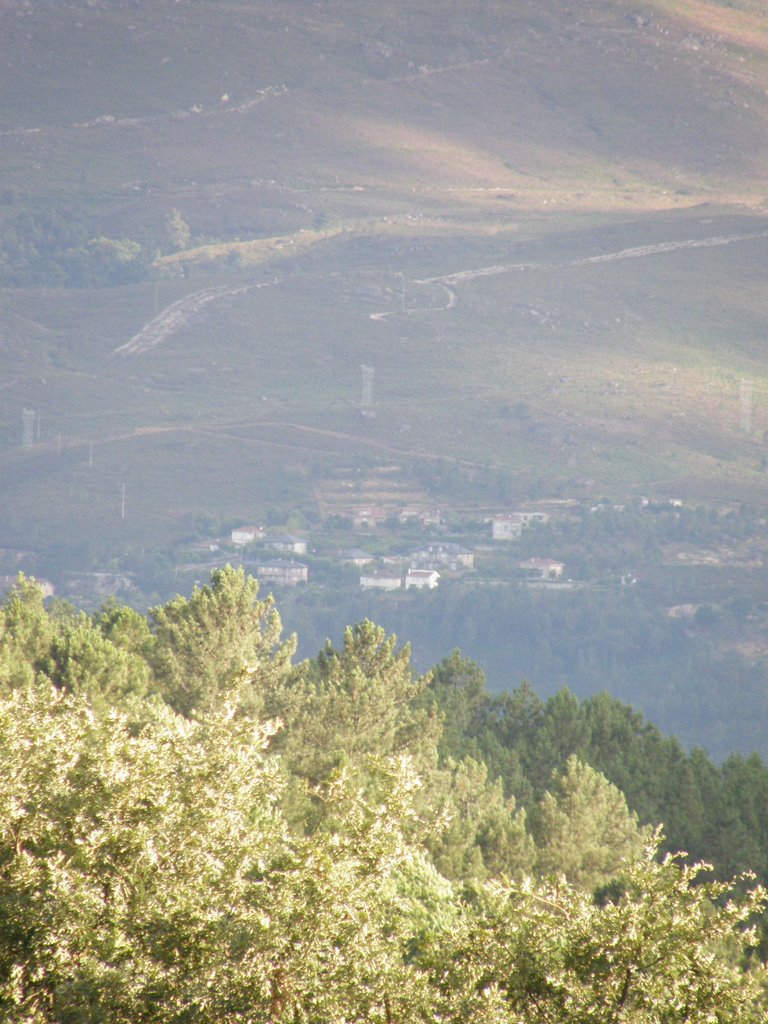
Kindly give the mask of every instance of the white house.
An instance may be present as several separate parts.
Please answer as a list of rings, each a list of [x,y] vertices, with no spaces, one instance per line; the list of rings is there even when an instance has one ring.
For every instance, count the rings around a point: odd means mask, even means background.
[[[409,556],[404,554],[390,554],[388,555],[382,555],[379,560],[382,565],[394,568],[400,569],[409,563]]]
[[[534,511],[516,511],[502,514],[493,517],[491,521],[492,525],[492,540],[513,540],[519,538],[525,528],[535,521],[545,524],[549,521],[549,513]]]
[[[435,589],[438,585],[440,575],[437,571],[428,569],[409,569],[405,579],[405,589]]]
[[[402,586],[402,578],[400,574],[384,570],[375,570],[361,574],[360,579],[360,586],[364,589],[381,589],[386,591],[390,591],[398,589]]]
[[[360,567],[367,565],[375,561],[374,556],[365,551],[358,549],[349,549],[338,553],[338,557],[343,563]]]
[[[411,562],[414,567],[425,568],[433,568],[437,565],[443,565],[455,570],[459,568],[473,569],[474,565],[474,552],[455,543],[446,541],[430,542],[425,548],[411,553]]]
[[[242,546],[252,543],[256,540],[264,537],[264,528],[257,526],[241,526],[232,530],[231,535],[231,543]]]
[[[521,536],[524,524],[522,519],[516,513],[509,513],[493,517],[491,521],[492,529],[492,540],[506,541],[518,539]]]

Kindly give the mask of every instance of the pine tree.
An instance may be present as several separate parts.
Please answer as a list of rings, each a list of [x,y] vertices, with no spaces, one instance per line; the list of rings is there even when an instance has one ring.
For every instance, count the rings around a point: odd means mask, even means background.
[[[342,648],[338,651],[329,644],[313,662],[305,663],[300,684],[305,696],[295,716],[287,723],[282,751],[291,770],[312,783],[320,782],[334,768],[342,764],[362,764],[370,754],[380,757],[409,754],[420,772],[434,767],[441,724],[435,712],[420,705],[418,699],[428,684],[428,678],[414,679],[410,664],[410,652],[407,646],[398,651],[396,638],[367,620],[346,629]]]
[[[489,781],[486,766],[466,757],[459,764],[449,760],[445,768],[431,773],[426,783],[426,795],[433,811],[438,809],[446,819],[445,826],[427,839],[427,845],[440,872],[448,878],[483,880],[503,874],[516,878],[531,873],[535,859],[534,844],[526,829],[526,813],[518,809],[513,797],[505,798],[501,780]]]
[[[212,572],[210,583],[194,590],[190,598],[178,597],[167,604],[151,610],[150,623],[156,641],[148,654],[161,694],[174,709],[186,715],[211,705],[244,673],[252,683],[248,699],[257,714],[262,709],[266,693],[285,679],[295,648],[295,639],[281,642],[281,621],[271,596],[260,601],[258,582],[239,569],[229,566]]]
[[[638,825],[637,817],[628,810],[623,794],[601,774],[572,756],[568,761],[564,772],[553,775],[553,791],[545,793],[534,818],[534,832],[538,849],[536,868],[540,874],[561,874],[573,885],[591,891],[610,882],[621,870],[624,863],[638,856],[648,836]]]

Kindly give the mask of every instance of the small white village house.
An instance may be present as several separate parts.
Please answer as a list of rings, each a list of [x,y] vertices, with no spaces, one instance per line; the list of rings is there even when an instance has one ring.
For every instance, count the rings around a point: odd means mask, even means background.
[[[433,589],[438,586],[440,575],[437,571],[428,569],[409,569],[405,579],[405,589]]]
[[[399,572],[397,573],[385,570],[373,570],[361,574],[360,579],[360,586],[364,589],[381,589],[386,591],[390,591],[398,589],[402,586],[402,578]]]
[[[451,542],[444,541],[430,543],[424,548],[411,553],[410,560],[413,567],[424,568],[434,568],[438,565],[447,567],[453,570],[458,570],[459,568],[470,569],[474,568],[474,552],[459,545]]]
[[[518,539],[521,535],[524,528],[535,522],[548,523],[549,515],[544,512],[516,511],[495,516],[491,519],[492,531],[492,539],[505,541]]]
[[[235,527],[231,533],[231,542],[236,545],[243,546],[252,543],[264,536],[264,528],[257,526],[246,526]]]
[[[495,540],[505,541],[518,539],[521,536],[523,528],[523,522],[516,514],[503,514],[492,518],[491,522],[492,528],[492,539]]]
[[[307,542],[304,538],[291,534],[281,534],[269,538],[267,541],[268,546],[273,549],[280,552],[292,554],[306,554],[307,550]]]
[[[360,567],[367,565],[375,561],[374,556],[363,550],[357,549],[349,549],[344,551],[339,552],[338,557],[344,564],[353,565]]]
[[[389,555],[382,555],[379,560],[382,565],[400,569],[409,562],[409,558],[407,555],[399,554],[391,554]]]

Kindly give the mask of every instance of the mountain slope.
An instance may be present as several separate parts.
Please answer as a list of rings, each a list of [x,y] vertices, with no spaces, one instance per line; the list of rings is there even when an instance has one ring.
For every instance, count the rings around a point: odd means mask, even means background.
[[[453,468],[465,493],[491,474],[511,499],[535,493],[655,492],[716,500],[767,496],[763,467],[766,208],[765,163],[768,120],[768,20],[758,4],[655,3],[421,2],[37,2],[0,2],[2,233],[37,246],[45,217],[61,217],[80,240],[61,243],[56,260],[109,251],[117,264],[112,287],[65,289],[56,261],[38,264],[38,277],[0,292],[4,542],[170,539],[205,514],[227,519],[298,507],[316,515],[315,482],[352,463],[399,462],[406,477],[437,461]],[[135,282],[118,283],[126,244],[139,246],[156,268],[138,267]],[[375,367],[374,416],[360,416],[362,363]],[[40,415],[33,448],[19,449],[24,406]],[[175,208],[192,237],[179,252],[165,226]],[[119,518],[123,483],[128,488],[130,516]],[[5,262],[8,281],[19,267],[16,254]]]

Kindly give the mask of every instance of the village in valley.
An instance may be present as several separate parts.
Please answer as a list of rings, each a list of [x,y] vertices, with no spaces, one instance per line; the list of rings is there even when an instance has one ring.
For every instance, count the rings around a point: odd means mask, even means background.
[[[766,525],[756,511],[744,506],[682,501],[677,498],[625,497],[621,502],[588,494],[585,486],[554,496],[493,496],[484,481],[453,480],[449,464],[421,471],[398,464],[347,463],[317,475],[304,464],[290,463],[284,469],[310,483],[304,500],[293,506],[242,507],[219,517],[201,516],[162,543],[87,544],[73,547],[0,548],[0,591],[10,590],[21,571],[42,583],[46,597],[62,598],[82,611],[94,611],[113,598],[143,610],[208,584],[213,571],[231,564],[259,580],[263,593],[293,592],[297,601],[353,600],[364,592],[384,602],[380,610],[402,600],[407,605],[436,590],[450,599],[467,590],[508,588],[551,593],[626,590],[641,581],[645,589],[656,587],[666,614],[689,619],[698,613],[703,599],[696,599],[705,577],[720,581],[706,600],[714,607],[723,603],[722,594],[747,592],[753,602],[754,580],[768,557]],[[123,491],[120,522],[130,518]]]
[[[550,511],[516,510],[486,514],[473,518],[446,517],[439,510],[404,508],[400,512],[378,506],[355,506],[331,523],[309,531],[240,523],[223,535],[181,541],[173,548],[173,576],[178,591],[185,592],[206,582],[210,572],[227,564],[239,565],[260,581],[265,591],[309,584],[387,592],[432,590],[449,581],[469,578],[476,584],[515,581],[527,586],[572,589],[581,584],[565,577],[565,563],[544,554],[522,557],[516,545],[533,526],[549,523]],[[65,572],[51,580],[34,573],[46,597],[61,596],[81,607],[90,608],[111,597],[136,601],[148,588],[137,571],[111,563],[89,570]],[[0,575],[0,588],[8,591],[15,582],[16,574]]]
[[[372,505],[353,507],[318,530],[289,532],[257,525],[237,525],[228,536],[193,545],[196,552],[207,551],[208,557],[177,568],[182,573],[212,569],[228,562],[240,564],[267,587],[293,587],[311,582],[321,585],[342,583],[381,592],[433,590],[448,581],[470,578],[475,582],[517,581],[526,585],[572,588],[578,585],[565,577],[565,563],[544,555],[524,557],[515,554],[515,545],[533,525],[549,523],[550,511],[513,510],[460,518],[434,509],[392,508]]]

